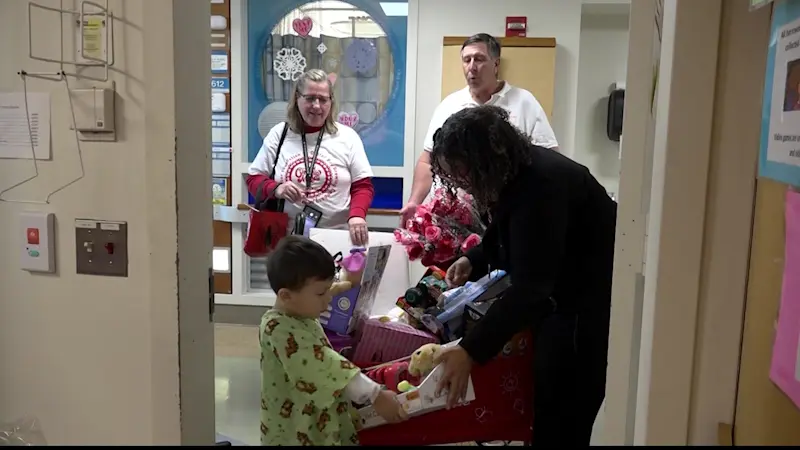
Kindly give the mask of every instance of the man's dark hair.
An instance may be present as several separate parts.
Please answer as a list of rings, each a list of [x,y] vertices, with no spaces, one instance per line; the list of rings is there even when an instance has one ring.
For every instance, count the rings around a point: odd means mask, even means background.
[[[462,45],[461,52],[467,46],[481,43],[486,45],[489,55],[494,59],[499,59],[501,55],[501,45],[497,39],[490,35],[485,33],[478,33],[467,38]]]
[[[302,236],[291,235],[283,238],[269,255],[267,261],[267,275],[271,286],[275,293],[284,288],[294,291],[302,289],[308,282],[333,279],[335,272],[335,266],[334,259],[326,249],[318,243]]]
[[[433,173],[439,176],[444,184],[453,193],[457,187],[469,187],[479,209],[485,211],[498,199],[505,186],[515,178],[521,167],[531,164],[534,146],[523,132],[509,122],[509,114],[504,108],[488,105],[484,105],[464,109],[450,116],[439,130],[435,132],[433,139],[434,143],[430,158]],[[449,169],[444,170],[442,163]]]

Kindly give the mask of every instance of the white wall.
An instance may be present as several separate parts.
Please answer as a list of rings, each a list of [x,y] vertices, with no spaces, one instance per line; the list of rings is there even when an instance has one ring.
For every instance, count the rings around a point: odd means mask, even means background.
[[[197,124],[210,123],[209,80],[201,77],[187,81],[185,66],[209,73],[207,2],[201,10],[185,11],[186,0],[109,1],[115,16],[116,67],[111,76],[116,82],[118,143],[82,143],[82,163],[77,151],[65,83],[29,79],[30,92],[51,92],[53,162],[40,163],[38,179],[2,196],[6,199],[41,200],[54,189],[79,175],[81,163],[87,175],[74,185],[54,195],[48,205],[0,202],[0,391],[0,424],[24,416],[38,417],[50,445],[209,444],[213,439],[213,390],[201,388],[203,376],[212,386],[213,370],[193,372],[198,390],[191,394],[180,385],[179,370],[194,371],[189,353],[179,351],[179,340],[211,348],[208,316],[196,313],[207,307],[206,288],[211,242],[211,195],[205,174],[210,173],[210,133],[197,132]],[[74,225],[76,217],[127,221],[129,244],[129,277],[77,276]],[[24,89],[17,70],[51,72],[60,66],[28,59],[28,0],[3,0],[0,4],[0,41],[15,44],[0,46],[0,92],[18,92]],[[56,217],[56,275],[32,275],[19,269],[20,236],[17,213],[26,210],[53,212]],[[74,59],[74,16],[41,11],[34,16],[33,45],[39,55],[58,58],[63,24],[65,58]],[[203,403],[207,395],[208,410],[188,412],[195,417],[211,414],[210,424],[194,439],[186,438],[191,426],[181,414],[181,399]],[[0,160],[0,191],[34,172],[30,160]],[[207,323],[204,336],[193,334],[186,317]],[[74,8],[72,1],[36,0],[40,5]],[[179,259],[179,244],[195,245],[197,252]],[[179,304],[186,309],[179,336]],[[173,11],[177,11],[182,27],[173,24]],[[72,88],[82,84],[70,78]],[[178,42],[196,49],[176,47]],[[181,173],[176,173],[177,161],[181,162]],[[195,243],[208,242],[208,249]]]
[[[628,45],[628,14],[585,13],[588,8],[584,7],[580,31],[580,50],[576,114],[575,159],[588,167],[608,191],[617,193],[619,182],[619,143],[609,140],[606,133],[607,113],[607,104],[610,85],[615,82],[624,82],[626,76]]]
[[[555,37],[557,42],[555,99],[551,123],[563,152],[571,156],[575,150],[576,106],[578,86],[578,69],[580,38],[581,0],[505,0],[488,3],[482,0],[419,0],[417,61],[416,114],[414,125],[415,157],[421,153],[425,134],[435,108],[441,100],[442,36],[468,36],[482,31],[497,36],[505,36],[505,16],[528,16],[528,37]],[[409,58],[414,56],[409,50]]]

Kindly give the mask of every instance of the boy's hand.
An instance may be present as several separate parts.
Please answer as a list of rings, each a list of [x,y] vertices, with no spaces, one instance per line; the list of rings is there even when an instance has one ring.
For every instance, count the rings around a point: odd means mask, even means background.
[[[389,423],[396,423],[404,421],[408,418],[406,413],[402,406],[396,399],[397,394],[388,390],[382,390],[375,399],[373,406],[377,414]]]

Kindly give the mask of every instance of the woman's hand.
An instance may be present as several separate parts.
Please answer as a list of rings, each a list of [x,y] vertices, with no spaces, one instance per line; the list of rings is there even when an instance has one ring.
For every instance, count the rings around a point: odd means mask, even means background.
[[[434,360],[434,364],[444,363],[444,374],[438,384],[435,394],[437,398],[444,389],[448,390],[447,405],[447,410],[456,405],[461,400],[466,398],[468,383],[473,363],[472,359],[462,347],[456,345],[440,351]]]
[[[297,184],[291,181],[287,181],[279,185],[275,192],[275,198],[284,199],[294,203],[302,203],[306,201],[306,195],[304,190]]]
[[[360,217],[351,217],[348,221],[350,236],[352,244],[358,246],[365,246],[368,242],[368,233],[367,224],[365,219]]]
[[[449,287],[461,286],[465,284],[472,272],[472,265],[468,257],[462,256],[447,269],[445,281]]]

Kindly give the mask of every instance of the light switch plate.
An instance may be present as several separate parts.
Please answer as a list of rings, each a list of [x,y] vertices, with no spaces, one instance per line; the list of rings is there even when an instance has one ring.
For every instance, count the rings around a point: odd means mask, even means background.
[[[76,250],[76,270],[78,274],[126,277],[128,276],[128,250],[127,227],[126,222],[96,220],[92,219],[76,219],[75,224]]]
[[[20,243],[20,264],[22,269],[30,272],[55,273],[55,218],[53,213],[39,212],[22,212],[20,216],[20,228],[18,232]]]

